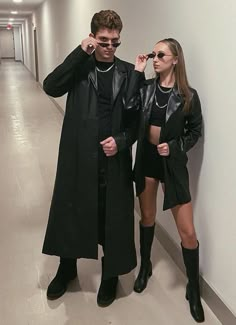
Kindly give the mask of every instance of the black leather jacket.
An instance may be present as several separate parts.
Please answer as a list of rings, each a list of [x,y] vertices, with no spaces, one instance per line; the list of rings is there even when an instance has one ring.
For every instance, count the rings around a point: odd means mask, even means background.
[[[186,166],[188,159],[186,152],[195,145],[201,135],[202,121],[201,104],[196,90],[191,88],[190,89],[192,96],[189,112],[183,111],[184,102],[183,97],[179,94],[178,89],[174,87],[169,98],[166,114],[165,123],[161,130],[160,139],[160,143],[168,142],[171,154],[167,157],[163,157],[164,171],[164,177],[165,189],[163,210],[171,208],[179,204],[188,203],[191,199],[189,188],[189,182],[188,171]],[[140,195],[145,187],[145,176],[143,172],[142,160],[143,150],[143,141],[147,129],[149,125],[149,121],[155,93],[157,79],[152,79],[146,80],[140,90],[138,88],[138,81],[141,74],[134,70],[133,75],[130,79],[129,100],[126,108],[130,110],[140,110],[140,119],[138,140],[137,147],[134,171],[134,180],[136,184],[136,195]]]

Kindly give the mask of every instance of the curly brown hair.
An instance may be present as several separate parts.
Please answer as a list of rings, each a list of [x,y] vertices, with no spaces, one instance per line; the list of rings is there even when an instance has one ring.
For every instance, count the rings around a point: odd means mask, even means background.
[[[102,28],[115,29],[121,32],[123,25],[120,17],[115,11],[111,10],[102,10],[99,12],[94,14],[91,21],[91,33],[93,33],[95,35],[98,31],[98,30]]]

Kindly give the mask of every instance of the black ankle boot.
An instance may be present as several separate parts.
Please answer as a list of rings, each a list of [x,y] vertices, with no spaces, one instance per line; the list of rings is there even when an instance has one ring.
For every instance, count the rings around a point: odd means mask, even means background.
[[[152,274],[152,264],[150,259],[151,251],[152,244],[154,235],[155,223],[153,226],[149,227],[144,227],[140,222],[140,244],[141,264],[139,272],[139,273],[134,285],[134,291],[138,293],[140,293],[146,288],[148,280]]]
[[[68,283],[72,280],[76,278],[77,274],[76,259],[62,258],[60,258],[60,264],[56,275],[49,285],[47,291],[47,298],[52,300],[61,297],[66,291]]]
[[[97,298],[97,304],[101,307],[106,307],[110,305],[116,299],[116,295],[118,280],[118,276],[105,279],[103,277],[103,270],[104,260],[102,257],[102,278],[100,286],[98,291]]]
[[[190,249],[184,248],[181,243],[185,267],[186,267],[186,271],[188,279],[188,283],[186,289],[186,299],[189,301],[190,309],[191,314],[195,321],[199,323],[204,322],[205,318],[204,315],[204,311],[201,302],[200,294],[199,279],[199,246],[195,249]]]

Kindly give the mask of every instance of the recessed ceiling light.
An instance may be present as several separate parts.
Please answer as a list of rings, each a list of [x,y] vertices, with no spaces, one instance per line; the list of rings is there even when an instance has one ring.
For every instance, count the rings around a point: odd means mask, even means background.
[[[13,2],[19,3],[23,1],[21,0],[13,0]]]
[[[11,14],[15,14],[14,15],[18,14],[18,11],[11,11]]]

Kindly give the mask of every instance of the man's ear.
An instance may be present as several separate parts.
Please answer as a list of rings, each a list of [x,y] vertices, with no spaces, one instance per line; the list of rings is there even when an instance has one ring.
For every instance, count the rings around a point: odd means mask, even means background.
[[[91,34],[90,32],[89,37],[93,37],[94,39],[95,36],[92,32]]]

